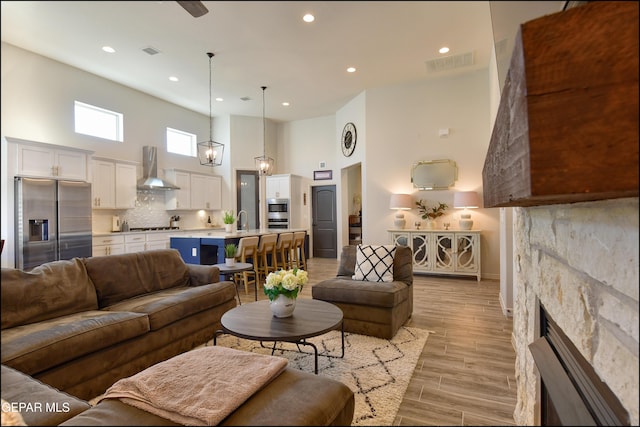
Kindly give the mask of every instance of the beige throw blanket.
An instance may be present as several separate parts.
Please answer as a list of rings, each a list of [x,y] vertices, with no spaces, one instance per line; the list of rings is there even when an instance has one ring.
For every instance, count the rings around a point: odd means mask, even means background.
[[[288,361],[284,358],[247,352],[224,347],[210,346],[192,350],[150,367],[139,373],[130,377],[121,379],[111,386],[100,400],[116,398],[127,404],[184,425],[217,425],[256,392],[266,385],[286,368]]]

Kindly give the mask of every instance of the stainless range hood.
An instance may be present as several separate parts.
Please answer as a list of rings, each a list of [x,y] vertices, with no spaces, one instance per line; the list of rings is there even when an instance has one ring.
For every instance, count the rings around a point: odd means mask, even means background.
[[[139,179],[136,187],[141,190],[170,190],[181,189],[178,186],[159,177],[157,171],[157,147],[153,146],[143,146],[143,160],[142,164],[143,168],[143,178]]]

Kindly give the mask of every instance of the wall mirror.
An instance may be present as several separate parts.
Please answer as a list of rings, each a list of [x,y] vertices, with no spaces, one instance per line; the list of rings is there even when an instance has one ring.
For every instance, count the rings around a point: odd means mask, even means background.
[[[440,190],[447,189],[453,185],[457,179],[457,167],[455,162],[451,160],[446,159],[442,160],[421,161],[413,165],[411,173],[411,180],[415,188],[422,190]]]

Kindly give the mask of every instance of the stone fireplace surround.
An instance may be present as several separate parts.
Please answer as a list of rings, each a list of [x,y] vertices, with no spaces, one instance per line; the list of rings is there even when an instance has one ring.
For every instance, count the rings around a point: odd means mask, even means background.
[[[639,256],[638,197],[590,202],[514,209],[515,300],[513,338],[516,354],[517,404],[514,413],[515,422],[520,425],[540,425],[540,376],[528,346],[540,336],[538,311],[541,304],[583,356],[592,366],[599,377],[617,397],[628,414],[631,425],[639,425],[639,319],[638,314],[639,292]]]

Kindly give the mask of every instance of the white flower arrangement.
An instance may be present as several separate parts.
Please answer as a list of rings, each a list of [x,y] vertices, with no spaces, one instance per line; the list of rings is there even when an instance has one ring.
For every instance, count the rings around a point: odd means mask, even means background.
[[[281,294],[287,297],[295,299],[304,286],[308,281],[308,275],[306,271],[295,268],[294,269],[286,270],[282,269],[276,272],[270,272],[266,278],[266,281],[263,287],[264,293],[268,296],[270,301],[273,301],[277,296]]]

